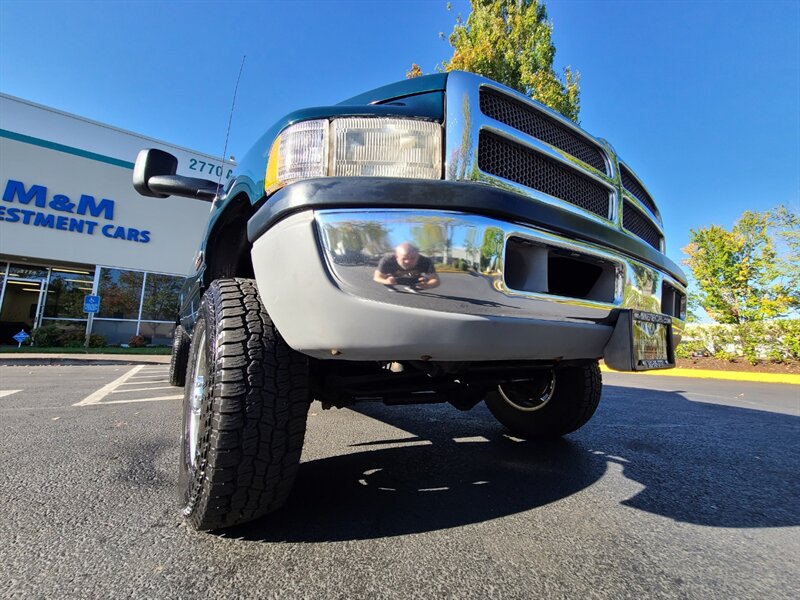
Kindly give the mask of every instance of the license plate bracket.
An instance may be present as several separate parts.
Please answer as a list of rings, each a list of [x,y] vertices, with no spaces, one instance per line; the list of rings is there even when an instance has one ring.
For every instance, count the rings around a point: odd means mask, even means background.
[[[640,371],[671,368],[675,366],[671,316],[632,309],[621,310],[611,337],[604,351],[604,362],[613,369],[623,371]]]

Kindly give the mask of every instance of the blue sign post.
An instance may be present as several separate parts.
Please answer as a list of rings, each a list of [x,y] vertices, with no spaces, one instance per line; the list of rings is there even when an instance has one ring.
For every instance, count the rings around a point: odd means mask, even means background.
[[[88,320],[85,341],[85,351],[88,352],[91,332],[93,324],[93,318],[95,313],[99,312],[100,304],[100,296],[96,295],[85,295],[84,300],[83,311],[88,314]]]
[[[100,296],[94,295],[86,295],[84,299],[83,311],[90,314],[99,312],[100,302]]]
[[[13,338],[14,340],[18,342],[18,347],[21,347],[21,344],[28,340],[30,336],[26,331],[22,330],[16,334]]]

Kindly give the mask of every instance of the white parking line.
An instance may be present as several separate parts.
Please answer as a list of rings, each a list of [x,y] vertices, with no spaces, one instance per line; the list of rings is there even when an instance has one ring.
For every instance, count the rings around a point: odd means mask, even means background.
[[[102,404],[122,404],[131,403],[148,402],[170,400],[174,400],[183,398],[183,394],[178,394],[180,395],[165,396],[150,398],[146,398],[126,400],[117,400],[102,402]]]
[[[158,386],[156,387],[151,387],[128,389],[121,389],[113,390],[109,393],[115,394],[113,393],[126,393],[146,391],[166,389],[170,389],[174,386]]]
[[[13,394],[23,391],[24,390],[0,390],[0,398],[12,395]]]
[[[158,390],[176,389],[172,386],[158,385],[168,382],[166,369],[159,369],[159,374],[146,375],[144,370],[144,364],[133,368],[117,379],[109,383],[79,402],[72,406],[83,406],[103,404],[121,404],[176,400],[183,398],[183,393],[145,398],[135,398],[115,400],[102,400],[113,394],[124,394],[150,392]]]
[[[122,376],[106,385],[77,403],[73,404],[73,406],[84,406],[97,404],[106,396],[120,385],[140,371],[144,366],[136,366]]]

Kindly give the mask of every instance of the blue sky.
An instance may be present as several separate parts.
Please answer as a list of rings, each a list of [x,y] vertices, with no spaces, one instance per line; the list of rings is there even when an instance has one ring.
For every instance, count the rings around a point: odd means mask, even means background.
[[[365,90],[403,78],[412,61],[429,73],[453,52],[438,34],[451,32],[457,14],[468,15],[469,2],[434,0],[383,2],[379,0],[302,2],[102,2],[1,0],[0,5],[0,91],[211,154],[221,155],[233,92],[242,55],[246,56],[227,153],[242,157],[261,132],[281,115],[303,106],[330,104]],[[715,223],[729,228],[744,209],[764,210],[784,202],[800,210],[800,4],[797,0],[749,2],[666,2],[550,0],[546,5],[554,27],[557,69],[567,65],[581,72],[582,107],[581,123],[590,133],[607,138],[650,188],[664,215],[670,257],[679,262],[690,229]]]

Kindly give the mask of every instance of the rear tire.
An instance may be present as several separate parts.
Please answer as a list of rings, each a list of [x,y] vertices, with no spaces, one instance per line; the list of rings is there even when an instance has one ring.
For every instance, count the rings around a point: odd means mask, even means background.
[[[183,515],[192,527],[201,530],[217,529],[246,522],[276,510],[284,503],[292,487],[300,460],[310,399],[308,359],[287,346],[263,308],[254,281],[245,279],[225,279],[213,282],[204,296],[192,338],[188,378],[185,391],[180,480]]]
[[[487,395],[485,400],[488,407],[497,420],[517,436],[530,439],[556,438],[577,430],[589,421],[599,404],[602,390],[602,378],[598,363],[594,362],[586,365],[570,366],[553,369],[541,382],[531,382],[524,384],[506,384],[498,386],[498,390]]]
[[[177,325],[174,335],[169,374],[169,381],[171,385],[181,387],[185,385],[187,366],[191,341],[190,337],[181,325]]]

